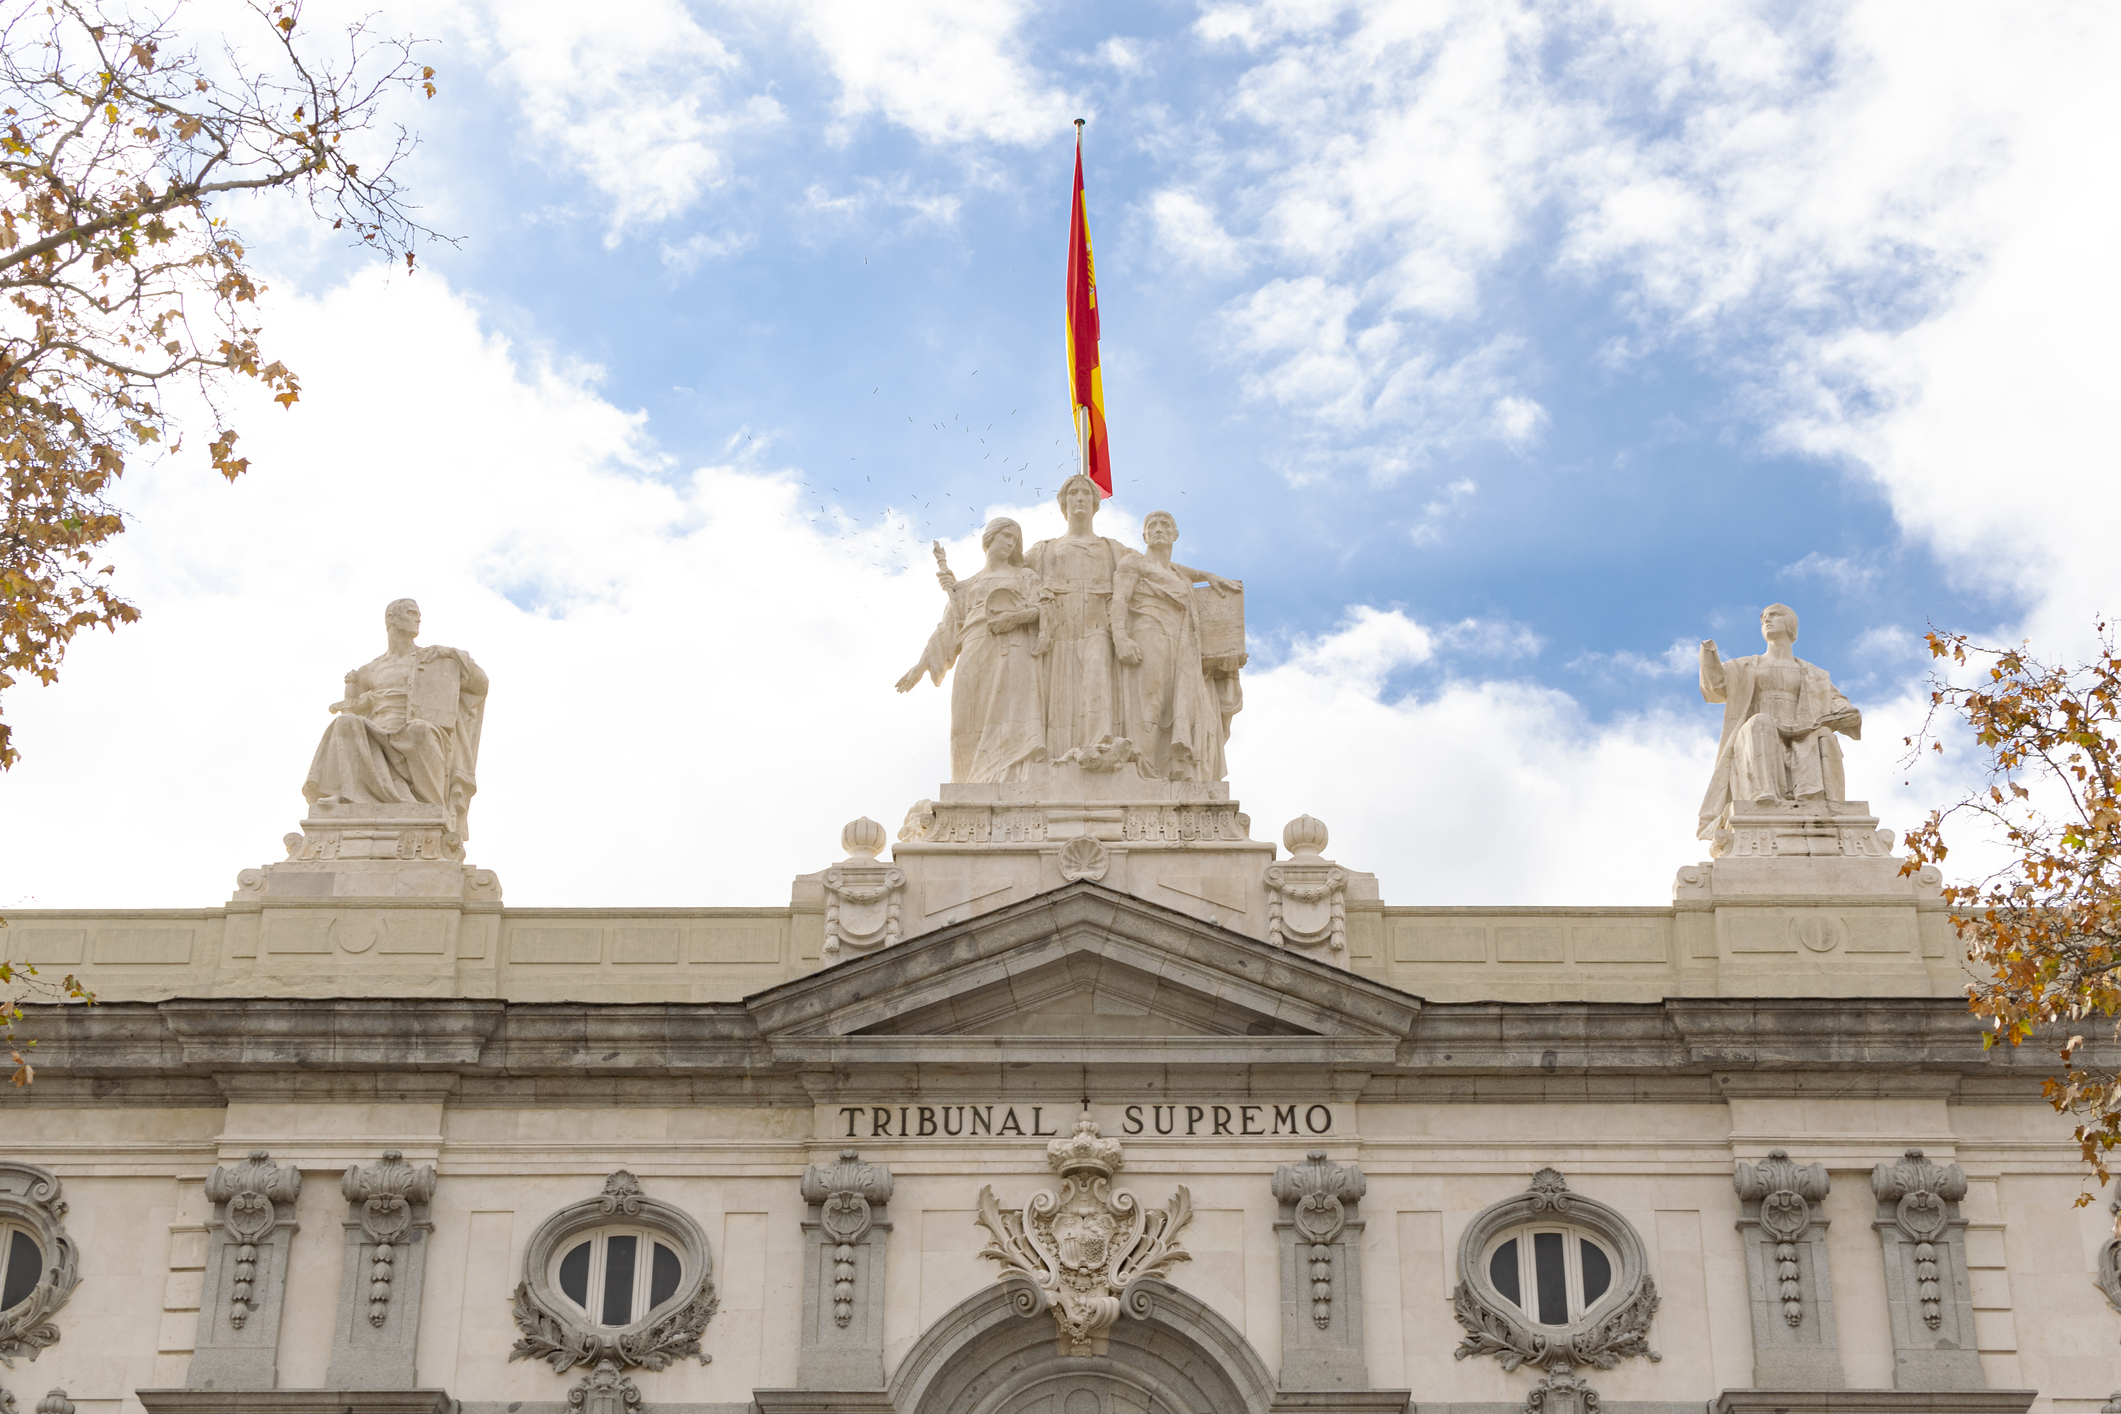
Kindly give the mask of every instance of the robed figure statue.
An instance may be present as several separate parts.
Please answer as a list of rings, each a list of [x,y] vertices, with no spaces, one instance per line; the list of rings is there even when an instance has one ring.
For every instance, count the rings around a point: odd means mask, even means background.
[[[1023,780],[1031,763],[1045,759],[1046,747],[1038,660],[1040,579],[1025,563],[1022,530],[1012,518],[996,518],[985,527],[981,541],[987,557],[983,570],[960,582],[944,568],[939,576],[950,598],[920,661],[897,682],[897,691],[909,691],[926,673],[938,684],[953,667],[951,745],[953,781],[972,783]]]
[[[1221,701],[1205,672],[1195,579],[1209,577],[1211,595],[1232,592],[1242,586],[1172,563],[1172,549],[1178,535],[1175,519],[1168,511],[1153,511],[1141,526],[1147,553],[1128,553],[1115,569],[1111,613],[1120,700],[1129,731],[1148,775],[1174,780],[1217,781],[1225,775],[1224,746],[1229,727]]]
[[[457,837],[468,840],[468,805],[476,789],[476,764],[489,680],[468,654],[459,648],[415,645],[421,621],[417,603],[401,598],[386,607],[387,652],[346,675],[343,699],[330,705],[333,716],[316,751],[302,792],[312,804],[422,804],[447,807]]]
[[[1843,802],[1847,797],[1838,734],[1860,740],[1861,714],[1834,686],[1825,670],[1793,656],[1799,621],[1793,609],[1778,603],[1764,609],[1760,621],[1768,651],[1760,655],[1721,660],[1713,640],[1702,641],[1700,657],[1700,686],[1706,702],[1724,704],[1725,712],[1715,769],[1700,810],[1698,838],[1712,839],[1733,809],[1822,802]]]

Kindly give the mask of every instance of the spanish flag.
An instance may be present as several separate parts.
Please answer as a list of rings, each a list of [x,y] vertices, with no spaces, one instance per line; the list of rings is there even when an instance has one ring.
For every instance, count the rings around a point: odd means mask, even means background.
[[[1085,471],[1107,497],[1113,490],[1098,353],[1099,327],[1095,274],[1087,216],[1081,144],[1081,124],[1079,120],[1066,276],[1066,343],[1073,418]]]

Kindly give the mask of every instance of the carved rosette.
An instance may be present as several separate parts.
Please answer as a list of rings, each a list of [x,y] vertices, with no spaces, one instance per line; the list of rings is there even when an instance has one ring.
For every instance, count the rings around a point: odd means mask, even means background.
[[[224,1207],[222,1220],[228,1240],[237,1244],[236,1263],[230,1296],[229,1323],[234,1329],[243,1329],[252,1308],[251,1298],[256,1277],[257,1247],[270,1236],[284,1216],[282,1208],[291,1210],[300,1191],[300,1174],[296,1166],[274,1167],[266,1150],[252,1150],[244,1161],[231,1169],[216,1166],[207,1177],[204,1191],[209,1200]]]
[[[431,1201],[437,1181],[433,1166],[414,1167],[404,1161],[402,1151],[390,1150],[375,1165],[349,1167],[342,1180],[342,1193],[350,1204],[356,1204],[362,1234],[372,1245],[369,1297],[369,1321],[372,1326],[382,1327],[386,1322],[396,1250],[406,1239],[414,1223],[413,1205]]]
[[[1939,1268],[1937,1244],[1944,1237],[1949,1221],[1948,1205],[1965,1197],[1968,1183],[1959,1165],[1940,1166],[1926,1159],[1921,1149],[1910,1149],[1897,1165],[1877,1165],[1871,1178],[1875,1196],[1882,1203],[1894,1203],[1894,1221],[1903,1237],[1914,1244],[1915,1274],[1925,1324],[1933,1330],[1941,1325],[1942,1276]]]
[[[62,1181],[50,1171],[31,1165],[0,1159],[0,1214],[31,1230],[43,1256],[43,1276],[27,1298],[0,1314],[0,1364],[11,1368],[17,1355],[35,1360],[40,1352],[60,1339],[60,1332],[53,1318],[66,1304],[80,1281],[78,1249],[62,1224],[69,1205],[61,1198]]]
[[[820,1228],[833,1245],[834,1277],[833,1292],[835,1324],[845,1328],[851,1321],[854,1296],[855,1249],[873,1226],[872,1206],[887,1203],[893,1188],[893,1179],[887,1167],[861,1162],[855,1148],[841,1151],[838,1162],[827,1168],[806,1165],[799,1188],[804,1201],[818,1206]]]
[[[1144,1307],[1135,1283],[1166,1276],[1173,1264],[1191,1259],[1177,1240],[1191,1216],[1190,1192],[1181,1184],[1164,1210],[1147,1210],[1131,1192],[1111,1190],[1112,1175],[1124,1164],[1121,1144],[1104,1137],[1086,1112],[1071,1133],[1048,1143],[1049,1164],[1060,1177],[1060,1188],[1038,1191],[1017,1211],[1003,1212],[989,1186],[982,1186],[976,1220],[991,1236],[980,1256],[999,1262],[1001,1281],[1016,1284],[1015,1305],[1025,1317],[1050,1310],[1056,1322],[1060,1352],[1074,1357],[1105,1354],[1111,1328],[1123,1312],[1142,1314]]]
[[[849,858],[825,871],[822,881],[826,906],[823,951],[825,958],[836,958],[845,950],[864,952],[898,943],[902,933],[902,892],[907,878],[902,870],[877,858],[887,842],[883,826],[863,816],[844,827],[841,840]]]
[[[641,1391],[633,1381],[622,1374],[616,1362],[604,1358],[568,1391],[566,1403],[570,1411],[578,1411],[582,1414],[628,1414],[643,1407]]]
[[[1332,1164],[1323,1150],[1310,1150],[1302,1164],[1277,1167],[1271,1181],[1272,1192],[1279,1201],[1291,1205],[1291,1220],[1300,1239],[1307,1244],[1314,1324],[1321,1330],[1331,1326],[1331,1248],[1347,1225],[1346,1205],[1358,1201],[1366,1190],[1366,1179],[1358,1167]]]
[[[1759,1166],[1740,1161],[1735,1167],[1734,1184],[1741,1201],[1758,1204],[1758,1221],[1763,1232],[1776,1243],[1776,1276],[1785,1322],[1794,1328],[1803,1322],[1802,1290],[1797,1245],[1804,1239],[1813,1221],[1812,1204],[1825,1200],[1831,1183],[1823,1164],[1799,1167],[1784,1150],[1774,1149]]]

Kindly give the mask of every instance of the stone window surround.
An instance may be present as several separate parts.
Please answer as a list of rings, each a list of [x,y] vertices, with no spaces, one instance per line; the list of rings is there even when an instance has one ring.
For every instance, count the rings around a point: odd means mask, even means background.
[[[510,1358],[540,1358],[559,1372],[609,1359],[624,1367],[662,1368],[688,1354],[706,1362],[710,1357],[699,1350],[699,1337],[716,1306],[711,1251],[704,1231],[690,1215],[674,1205],[646,1195],[632,1174],[622,1169],[607,1177],[601,1195],[562,1207],[546,1219],[533,1234],[525,1254],[522,1280],[516,1292],[516,1321],[523,1334]],[[678,1254],[684,1272],[675,1295],[624,1327],[610,1327],[591,1320],[553,1283],[559,1256],[585,1234],[620,1226],[661,1236]]]
[[[1458,1257],[1460,1282],[1475,1304],[1523,1334],[1527,1346],[1565,1347],[1654,1287],[1649,1274],[1646,1247],[1628,1219],[1610,1206],[1567,1188],[1557,1172],[1546,1168],[1534,1179],[1532,1188],[1487,1208],[1474,1218],[1461,1236]],[[1486,1264],[1496,1247],[1510,1235],[1542,1228],[1575,1229],[1595,1239],[1616,1261],[1608,1290],[1569,1324],[1559,1327],[1542,1325],[1494,1287]]]
[[[1615,1293],[1620,1260],[1612,1242],[1597,1229],[1565,1220],[1548,1219],[1497,1230],[1489,1239],[1479,1261],[1492,1287],[1494,1262],[1501,1248],[1509,1242],[1518,1241],[1519,1298],[1515,1303],[1527,1322],[1544,1331],[1581,1326],[1592,1313],[1608,1303]],[[1570,1319],[1556,1326],[1534,1320],[1539,1301],[1534,1235],[1556,1233],[1563,1238],[1561,1254],[1564,1266],[1564,1298]],[[1585,1300],[1586,1279],[1581,1269],[1580,1242],[1588,1242],[1605,1256],[1610,1266],[1604,1287],[1592,1298]],[[1498,1290],[1496,1294],[1506,1301],[1509,1295]]]
[[[34,1357],[61,1337],[51,1318],[65,1306],[79,1280],[77,1246],[64,1229],[63,1220],[67,1210],[58,1177],[46,1169],[10,1160],[0,1160],[0,1223],[26,1230],[39,1247],[42,1272],[28,1298],[0,1314],[0,1364],[11,1366],[16,1356]]]
[[[631,1221],[602,1224],[589,1230],[570,1233],[566,1239],[555,1244],[548,1273],[548,1287],[575,1307],[579,1320],[602,1329],[617,1330],[669,1307],[686,1288],[686,1278],[697,1262],[689,1259],[681,1241],[658,1226]],[[603,1320],[598,1312],[606,1297],[608,1239],[629,1236],[638,1239],[627,1309],[633,1313],[630,1320],[614,1323]],[[578,1304],[561,1285],[561,1265],[566,1256],[587,1242],[593,1245],[584,1272],[584,1301]],[[659,1301],[653,1300],[654,1250],[657,1245],[670,1249],[681,1265],[678,1279],[670,1294]]]

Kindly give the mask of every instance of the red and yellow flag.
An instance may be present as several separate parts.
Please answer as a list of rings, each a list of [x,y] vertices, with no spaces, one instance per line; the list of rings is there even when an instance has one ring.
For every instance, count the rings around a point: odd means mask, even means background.
[[[1066,340],[1072,411],[1085,471],[1107,497],[1113,490],[1098,351],[1099,331],[1095,274],[1087,216],[1081,145],[1081,129],[1079,124],[1066,274]]]

